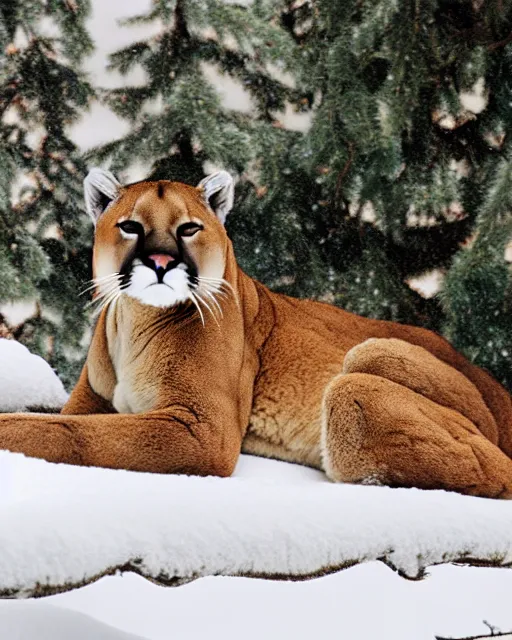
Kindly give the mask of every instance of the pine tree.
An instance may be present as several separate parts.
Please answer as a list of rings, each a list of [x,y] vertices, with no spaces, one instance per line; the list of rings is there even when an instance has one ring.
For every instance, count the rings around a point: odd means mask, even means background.
[[[321,184],[316,226],[323,259],[332,272],[329,284],[338,305],[364,315],[415,323],[441,330],[472,360],[490,370],[500,380],[512,388],[512,293],[510,267],[505,258],[505,248],[512,238],[511,166],[509,133],[512,122],[512,2],[463,0],[294,1],[281,8],[282,25],[292,33],[303,54],[302,81],[317,96],[312,127],[307,136],[310,162],[298,161],[304,172]],[[436,268],[447,273],[441,296],[427,301],[409,288],[408,278]]]
[[[85,168],[67,130],[87,106],[94,92],[78,69],[81,59],[92,50],[92,43],[83,24],[90,10],[88,0],[50,0],[46,2],[15,0],[2,0],[0,8],[0,270],[2,274],[0,285],[0,302],[31,300],[36,302],[36,312],[19,326],[9,328],[12,335],[43,356],[56,368],[65,382],[71,383],[76,375],[84,350],[82,339],[89,322],[79,292],[89,277],[90,226],[83,211],[82,198],[82,182]]]
[[[110,67],[124,75],[139,64],[146,71],[147,80],[142,86],[128,87],[105,92],[105,99],[117,114],[131,122],[131,129],[127,136],[104,146],[93,153],[96,159],[110,158],[114,170],[124,170],[132,161],[145,162],[151,166],[150,179],[171,179],[194,183],[204,176],[204,163],[209,162],[242,173],[255,155],[251,147],[254,136],[264,138],[272,133],[272,111],[281,108],[293,90],[274,78],[266,69],[270,61],[286,67],[288,35],[269,21],[269,12],[259,1],[255,7],[246,7],[209,0],[153,0],[150,13],[124,20],[123,25],[149,24],[160,20],[163,28],[157,35],[135,43],[113,54]],[[248,89],[257,112],[254,117],[242,112],[225,108],[218,93],[205,72],[205,64],[212,66],[217,72],[231,76]]]
[[[282,130],[280,138],[264,149],[258,177],[260,198],[251,191],[243,194],[229,226],[239,250],[239,261],[248,271],[274,288],[293,295],[315,297],[333,302],[359,314],[440,328],[441,312],[437,301],[426,300],[409,288],[404,279],[446,261],[469,228],[466,219],[448,229],[405,228],[397,222],[394,237],[385,233],[376,219],[372,200],[359,202],[356,195],[349,199],[340,196],[344,182],[352,177],[355,147],[338,129],[333,103],[340,98],[342,76],[335,69],[331,78],[327,59],[338,35],[347,49],[351,46],[336,24],[328,29],[330,11],[336,19],[351,16],[357,3],[313,3],[308,0],[274,1],[274,10],[282,27],[294,40],[293,56],[297,91],[289,98],[296,110],[314,110],[313,127],[307,135]],[[356,67],[355,63],[346,73],[352,82]],[[432,251],[440,255],[432,261]]]

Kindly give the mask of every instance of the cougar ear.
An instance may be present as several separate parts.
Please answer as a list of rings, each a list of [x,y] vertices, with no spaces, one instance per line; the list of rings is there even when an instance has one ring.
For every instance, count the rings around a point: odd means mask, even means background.
[[[86,209],[88,213],[91,217],[95,225],[100,217],[112,200],[114,200],[117,196],[121,185],[110,171],[105,170],[98,168],[92,168],[89,172],[84,181],[84,193]]]
[[[197,188],[203,190],[205,198],[209,206],[213,210],[220,222],[224,224],[227,216],[232,208],[234,200],[234,182],[232,177],[227,171],[218,171],[207,176],[199,183]]]

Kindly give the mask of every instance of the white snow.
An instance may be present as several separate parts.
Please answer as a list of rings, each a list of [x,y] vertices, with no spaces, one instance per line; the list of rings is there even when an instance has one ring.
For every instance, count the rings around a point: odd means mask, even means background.
[[[165,476],[55,465],[2,451],[0,455],[0,591],[14,589],[22,597],[44,586],[64,590],[140,558],[134,568],[156,580],[226,574],[278,573],[291,576],[358,560],[363,564],[314,580],[296,582],[209,576],[177,588],[163,588],[131,573],[106,577],[87,586],[37,601],[0,601],[0,638],[35,640],[74,638],[124,638],[100,622],[147,639],[190,638],[257,639],[322,637],[337,629],[339,637],[404,640],[434,638],[434,633],[457,637],[485,632],[484,619],[504,630],[512,629],[512,570],[440,565],[432,568],[424,581],[406,581],[375,558],[381,557],[414,578],[422,566],[463,556],[505,563],[512,561],[512,503],[470,498],[447,493],[332,485],[319,470],[242,455],[234,479]]]
[[[288,640],[303,640],[335,638],[341,640],[433,640],[435,634],[457,638],[488,631],[481,621],[487,620],[504,631],[512,629],[512,613],[510,609],[510,594],[512,590],[512,571],[466,567],[441,566],[433,568],[424,581],[405,581],[380,563],[372,561],[323,578],[302,582],[268,581],[244,578],[208,577],[175,589],[160,587],[132,574],[105,578],[82,589],[51,597],[48,601],[60,606],[94,615],[97,619],[124,630],[155,640],[181,639],[246,640]]]
[[[33,354],[23,345],[17,341],[0,338],[0,412],[10,412],[23,411],[33,407],[59,410],[66,401],[68,396],[61,382],[53,370],[43,358]]]
[[[471,88],[465,91],[460,91],[459,98],[460,102],[463,108],[474,114],[479,114],[487,107],[489,96],[488,90],[485,85],[485,78],[482,77],[477,80]]]
[[[405,581],[379,563],[366,563],[336,574],[305,582],[280,582],[241,578],[208,577],[176,589],[159,587],[133,574],[105,578],[84,588],[37,601],[0,601],[0,637],[10,640],[127,639],[122,631],[152,640],[189,639],[255,640],[302,639],[338,637],[353,640],[433,640],[435,634],[451,637],[459,637],[488,632],[482,621],[487,620],[504,631],[512,628],[512,616],[509,603],[512,586],[512,572],[504,570],[445,566],[435,567],[424,581],[415,582]],[[119,635],[105,635],[114,631],[100,627],[100,622],[117,628]],[[96,628],[80,614],[86,614],[99,622]]]
[[[127,633],[100,622],[82,613],[75,612],[38,601],[28,602],[11,602],[6,606],[0,604],[0,625],[1,637],[10,640],[123,640],[144,640],[139,636]]]
[[[126,567],[163,584],[178,583],[209,575],[278,576],[296,578],[328,573],[353,564],[380,559],[409,578],[419,578],[426,566],[453,561],[509,566],[512,562],[512,502],[485,500],[439,491],[428,492],[380,487],[339,485],[323,482],[323,475],[308,471],[301,479],[272,475],[272,468],[301,470],[288,464],[266,461],[268,477],[248,477],[249,458],[243,458],[240,476],[228,479],[169,476],[56,465],[2,451],[0,466],[8,476],[0,513],[0,594],[26,596],[65,591]],[[262,462],[254,458],[256,468]]]

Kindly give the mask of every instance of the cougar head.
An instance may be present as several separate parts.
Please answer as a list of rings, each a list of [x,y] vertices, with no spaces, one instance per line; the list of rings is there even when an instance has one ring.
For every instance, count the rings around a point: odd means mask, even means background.
[[[95,225],[95,235],[93,253],[93,284],[100,309],[123,296],[131,296],[144,304],[162,308],[169,308],[189,301],[196,306],[204,322],[202,311],[219,309],[217,297],[228,290],[229,284],[224,279],[228,241],[223,223],[232,206],[234,190],[232,178],[225,170],[211,174],[194,187],[171,181],[145,181],[122,186],[110,172],[95,168],[90,171],[84,182],[86,208]]]

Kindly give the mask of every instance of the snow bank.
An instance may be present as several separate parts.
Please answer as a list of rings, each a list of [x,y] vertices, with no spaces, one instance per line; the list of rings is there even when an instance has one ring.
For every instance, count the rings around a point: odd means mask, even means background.
[[[164,585],[175,585],[208,575],[243,576],[301,579],[325,574],[363,562],[380,560],[407,578],[420,578],[428,565],[452,562],[492,566],[512,566],[512,502],[493,501],[447,493],[379,487],[328,484],[319,472],[280,463],[243,457],[237,476],[229,479],[167,476],[55,465],[5,452],[0,452],[3,491],[0,509],[0,596],[40,596],[71,589],[120,570],[133,571]],[[272,466],[281,470],[277,475],[268,473]],[[253,478],[249,471],[253,464],[258,470]],[[261,477],[262,464],[268,476]]]
[[[17,341],[0,338],[0,412],[8,412],[25,411],[31,408],[58,411],[66,401],[68,397],[62,383],[47,362],[42,358],[33,354],[23,345]]]

